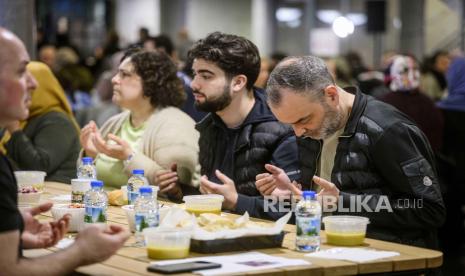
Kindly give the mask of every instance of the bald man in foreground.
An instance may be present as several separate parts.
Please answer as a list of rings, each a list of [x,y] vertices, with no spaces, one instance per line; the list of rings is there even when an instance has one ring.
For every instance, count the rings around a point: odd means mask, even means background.
[[[52,208],[52,203],[46,203],[33,208],[27,211],[20,212],[17,207],[17,185],[11,165],[4,155],[0,153],[0,247],[2,251],[0,258],[0,275],[63,275],[72,272],[76,267],[102,261],[108,258],[118,250],[128,238],[130,233],[118,226],[112,225],[106,228],[91,226],[85,229],[78,234],[74,243],[66,249],[41,257],[28,259],[22,257],[22,249],[45,248],[55,245],[64,235],[67,231],[69,222],[69,214],[57,221],[49,222],[41,222],[33,217]],[[12,32],[0,27],[0,128],[4,128],[18,120],[24,120],[28,117],[32,91],[36,88],[37,82],[25,68],[29,61],[29,56],[22,42]]]

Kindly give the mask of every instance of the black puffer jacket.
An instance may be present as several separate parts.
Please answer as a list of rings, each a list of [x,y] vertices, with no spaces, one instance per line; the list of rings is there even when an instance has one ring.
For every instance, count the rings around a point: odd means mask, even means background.
[[[436,173],[432,151],[426,137],[408,117],[391,106],[381,102],[354,89],[345,89],[355,95],[355,101],[343,134],[339,138],[331,179],[341,192],[344,208],[348,207],[357,195],[367,208],[363,208],[358,212],[350,212],[349,215],[360,215],[370,218],[367,233],[368,237],[431,248],[437,248],[436,230],[445,220],[445,209]],[[317,171],[318,160],[321,150],[322,142],[308,138],[298,138],[301,161],[301,181],[307,188],[311,187],[311,179]],[[392,209],[392,213],[385,208],[378,212],[376,207],[389,205]]]
[[[261,91],[254,91],[256,103],[240,128],[240,132],[237,139],[236,146],[234,150],[234,169],[233,176],[238,193],[249,196],[259,196],[260,194],[255,185],[255,178],[257,174],[266,172],[264,165],[270,163],[282,168],[286,171],[295,171],[298,167],[298,158],[296,138],[291,127],[278,122],[270,110],[266,103],[266,99]],[[218,138],[224,124],[216,114],[209,113],[196,127],[200,133],[199,146],[200,150],[199,157],[202,175],[211,173],[214,169],[214,158],[219,154],[225,154],[216,152],[218,143],[225,143]]]

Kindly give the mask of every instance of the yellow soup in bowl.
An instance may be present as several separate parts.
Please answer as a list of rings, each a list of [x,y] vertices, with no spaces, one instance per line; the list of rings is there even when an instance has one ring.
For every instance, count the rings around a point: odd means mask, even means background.
[[[327,242],[328,244],[344,246],[354,246],[363,244],[364,239],[365,237],[365,233],[334,233],[326,231],[326,236]]]
[[[147,247],[148,255],[149,258],[154,259],[175,259],[184,258],[188,256],[189,252],[189,247],[165,247],[153,246],[153,245]]]

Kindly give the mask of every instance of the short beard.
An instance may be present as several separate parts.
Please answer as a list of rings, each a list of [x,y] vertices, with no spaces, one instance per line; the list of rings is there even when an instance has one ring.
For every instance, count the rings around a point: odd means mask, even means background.
[[[222,94],[217,97],[210,99],[206,97],[204,102],[202,103],[195,101],[195,107],[199,110],[205,112],[216,112],[220,111],[224,109],[231,103],[232,99],[231,95],[230,94],[230,90],[229,85],[225,85],[223,89]]]
[[[323,100],[322,104],[324,109],[324,118],[322,124],[317,133],[311,132],[307,132],[303,135],[316,140],[322,140],[326,139],[340,129],[342,125],[344,118],[343,114],[337,110],[332,110],[330,106],[325,102]]]

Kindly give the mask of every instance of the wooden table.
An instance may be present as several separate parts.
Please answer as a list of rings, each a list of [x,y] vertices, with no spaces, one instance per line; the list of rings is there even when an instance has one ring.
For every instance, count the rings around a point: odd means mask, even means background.
[[[311,265],[274,269],[248,273],[248,275],[337,275],[345,275],[398,272],[412,270],[424,270],[438,267],[442,265],[442,252],[371,239],[365,239],[364,248],[393,251],[400,252],[400,256],[364,263],[306,257],[302,253],[294,251],[295,225],[286,225],[285,230],[289,232],[284,239],[282,248],[258,250],[263,253],[282,257],[309,260]],[[146,271],[149,261],[145,248],[137,248],[129,245],[134,243],[134,238],[132,237],[120,251],[105,262],[78,268],[77,272],[94,275],[156,275]],[[70,194],[70,185],[53,182],[46,182],[42,201],[61,194]],[[119,207],[110,206],[108,210],[108,223],[118,224],[128,228],[126,217],[123,210]],[[29,250],[24,251],[25,256],[31,257],[45,255],[60,249],[53,248],[49,249]],[[322,230],[322,249],[327,249],[333,247],[326,244],[326,236]],[[51,219],[51,212],[43,214],[42,219]],[[191,257],[205,256],[197,253],[190,253]],[[224,253],[233,254],[238,252]]]

